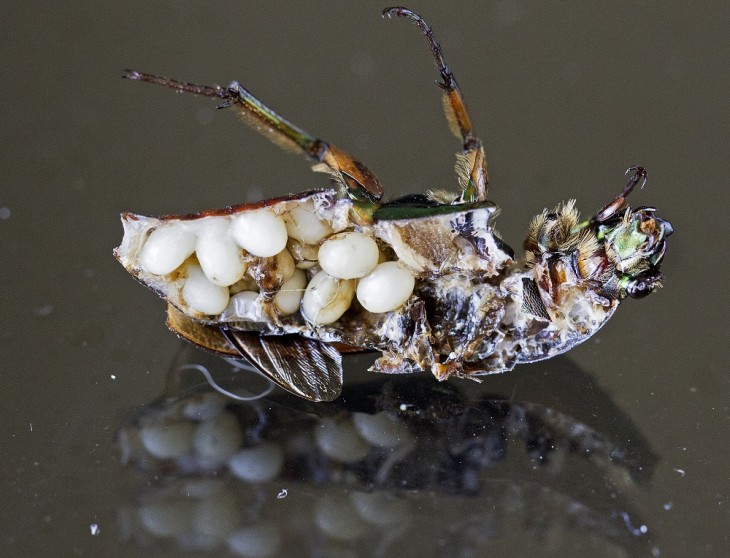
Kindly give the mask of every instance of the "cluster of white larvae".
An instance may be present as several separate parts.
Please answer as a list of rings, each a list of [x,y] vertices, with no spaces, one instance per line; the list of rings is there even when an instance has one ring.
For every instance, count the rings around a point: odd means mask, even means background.
[[[273,258],[271,269],[278,277],[273,303],[280,315],[290,315],[299,311],[308,322],[316,325],[329,324],[339,319],[350,306],[355,296],[365,309],[376,314],[395,310],[409,298],[415,286],[414,277],[406,267],[396,261],[386,261],[373,237],[365,233],[353,231],[334,232],[330,224],[317,216],[312,202],[304,202],[281,214],[269,208],[245,211],[229,216],[213,216],[189,220],[168,220],[152,231],[141,250],[139,264],[143,270],[154,275],[165,276],[181,269],[184,280],[181,295],[188,307],[194,311],[226,320],[244,319],[254,321],[265,320],[262,313],[261,298],[247,272],[246,254],[264,258]]]

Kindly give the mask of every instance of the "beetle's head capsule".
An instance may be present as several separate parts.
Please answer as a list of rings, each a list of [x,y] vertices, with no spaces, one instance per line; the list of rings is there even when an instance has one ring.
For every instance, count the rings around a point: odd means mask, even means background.
[[[673,227],[669,222],[655,216],[656,209],[651,207],[640,207],[635,210],[627,209],[623,215],[599,225],[597,232],[598,239],[603,241],[606,255],[614,267],[619,278],[618,283],[620,299],[628,296],[635,298],[642,298],[661,286],[662,275],[659,270],[666,250],[666,239],[673,233]]]

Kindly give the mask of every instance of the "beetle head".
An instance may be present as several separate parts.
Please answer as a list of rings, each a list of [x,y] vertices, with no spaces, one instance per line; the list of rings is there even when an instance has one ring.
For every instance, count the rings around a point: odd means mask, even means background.
[[[641,207],[634,210],[627,208],[623,215],[598,224],[596,232],[598,240],[603,243],[606,256],[615,269],[618,279],[619,297],[643,298],[661,286],[660,282],[663,277],[659,269],[666,250],[666,240],[673,232],[672,224],[655,216],[656,208]]]

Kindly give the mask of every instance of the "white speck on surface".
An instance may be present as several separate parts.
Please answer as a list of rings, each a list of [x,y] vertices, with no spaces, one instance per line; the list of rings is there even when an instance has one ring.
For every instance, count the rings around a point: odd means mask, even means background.
[[[364,76],[371,74],[374,68],[374,61],[372,56],[366,52],[358,52],[351,56],[349,63],[351,70],[355,75]]]
[[[286,488],[282,488],[278,494],[277,495],[277,499],[281,499],[286,498],[288,494],[288,490]]]
[[[673,506],[673,501],[672,503],[671,501],[664,504],[663,507],[664,510],[669,511],[671,510]]]
[[[112,380],[116,379],[116,375],[112,374],[111,373],[110,377]]]
[[[9,219],[11,215],[11,211],[9,207],[0,207],[0,219],[5,220]]]
[[[93,523],[90,526],[90,532],[92,536],[96,536],[100,534],[100,529],[98,525],[99,524]]]
[[[33,431],[33,427],[32,423],[33,422],[29,423],[29,427],[31,432]]]
[[[49,315],[53,312],[54,308],[52,304],[47,304],[42,306],[35,309],[34,310],[34,314],[39,317],[45,317]]]
[[[210,124],[213,120],[215,113],[213,110],[207,107],[203,107],[205,108],[200,108],[196,110],[195,117],[197,122],[201,125],[206,125]]]
[[[680,475],[682,477],[684,477],[686,473],[685,470],[678,468],[673,468],[673,472],[674,471]]]
[[[696,393],[698,392],[698,388],[694,387],[692,387],[688,390],[692,393]]]

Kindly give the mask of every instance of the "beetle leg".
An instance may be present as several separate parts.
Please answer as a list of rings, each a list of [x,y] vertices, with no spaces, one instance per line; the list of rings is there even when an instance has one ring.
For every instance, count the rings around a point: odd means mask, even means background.
[[[445,61],[441,47],[435,37],[434,33],[421,16],[404,7],[391,7],[383,10],[383,16],[393,16],[406,17],[413,21],[421,30],[429,43],[434,60],[442,80],[436,83],[444,93],[443,102],[444,108],[451,131],[458,138],[462,139],[462,151],[457,160],[456,169],[463,192],[461,198],[462,202],[486,201],[488,189],[488,175],[486,159],[481,140],[475,135],[465,102],[455,78]]]
[[[623,206],[627,197],[639,182],[642,182],[641,187],[645,185],[647,178],[647,172],[642,166],[633,166],[626,170],[626,175],[633,173],[619,195],[618,195],[592,217],[589,221],[579,224],[578,228],[590,227],[604,222],[614,217]]]
[[[127,79],[141,81],[160,85],[174,89],[179,92],[217,98],[222,101],[218,108],[236,107],[244,122],[281,147],[305,155],[313,160],[324,164],[346,189],[348,195],[356,202],[374,204],[383,196],[383,189],[377,177],[363,164],[347,153],[328,143],[311,135],[272,110],[241,85],[234,81],[229,87],[196,85],[127,69],[122,77]]]

